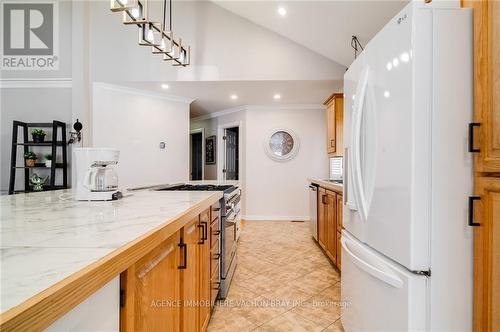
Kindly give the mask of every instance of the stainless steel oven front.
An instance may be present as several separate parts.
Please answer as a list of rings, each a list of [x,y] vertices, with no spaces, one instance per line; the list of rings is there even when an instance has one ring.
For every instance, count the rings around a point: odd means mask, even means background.
[[[227,295],[231,280],[237,264],[237,225],[241,218],[240,190],[238,189],[234,194],[224,198],[225,203],[222,209],[222,214],[221,218],[222,226],[222,249],[221,272],[221,288],[218,296],[223,300]]]

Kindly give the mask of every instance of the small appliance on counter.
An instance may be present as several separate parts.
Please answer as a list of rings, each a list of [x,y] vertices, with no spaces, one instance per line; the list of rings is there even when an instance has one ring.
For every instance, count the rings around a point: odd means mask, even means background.
[[[108,148],[76,148],[74,150],[76,165],[76,175],[77,179],[75,199],[85,201],[106,201],[121,198],[121,194],[118,190],[118,177],[113,166],[118,163],[119,155],[119,150]]]

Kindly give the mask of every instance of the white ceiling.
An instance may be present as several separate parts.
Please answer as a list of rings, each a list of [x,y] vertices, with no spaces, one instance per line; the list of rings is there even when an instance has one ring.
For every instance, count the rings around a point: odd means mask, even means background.
[[[211,0],[216,4],[234,13],[283,36],[345,66],[349,66],[354,59],[353,50],[350,45],[352,35],[357,35],[363,46],[398,12],[406,5],[409,1],[395,0],[384,1],[370,0],[359,0],[341,1],[337,0],[323,1],[239,1]],[[284,16],[280,16],[277,11],[279,7],[284,7],[288,13]]]
[[[120,83],[120,85],[162,94],[166,96],[174,96],[195,99],[191,106],[191,117],[196,117],[223,110],[246,105],[279,105],[302,104],[306,105],[317,104],[322,104],[331,93],[342,90],[342,81],[318,81],[197,81],[187,82],[183,81],[167,82],[140,82]],[[277,100],[273,98],[274,94],[280,94],[281,99]],[[239,96],[235,101],[229,97],[233,94]],[[161,84],[168,84],[169,88],[163,89]]]

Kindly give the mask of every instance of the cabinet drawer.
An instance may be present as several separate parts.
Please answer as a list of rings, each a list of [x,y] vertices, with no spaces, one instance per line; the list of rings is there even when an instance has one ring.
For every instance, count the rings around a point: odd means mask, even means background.
[[[220,251],[219,242],[217,241],[212,248],[210,252],[210,258],[211,274],[213,274],[215,270],[216,268],[217,270],[220,264]]]
[[[212,223],[210,227],[210,243],[211,249],[214,245],[216,241],[217,242],[219,240],[220,236],[220,229],[218,220],[217,220],[213,222]]]
[[[208,209],[204,211],[200,214],[200,222],[206,222],[208,226],[210,223],[210,210]]]
[[[217,204],[212,205],[210,209],[211,213],[211,219],[209,220],[214,221],[216,219],[218,219],[220,214],[220,205],[219,203],[215,203]]]
[[[212,307],[213,307],[217,298],[220,287],[220,279],[219,268],[217,265],[217,267],[213,274],[212,275],[210,284],[211,290],[211,303]]]

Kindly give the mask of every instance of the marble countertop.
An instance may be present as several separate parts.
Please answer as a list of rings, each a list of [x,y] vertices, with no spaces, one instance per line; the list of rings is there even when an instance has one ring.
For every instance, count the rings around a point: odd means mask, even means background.
[[[316,184],[326,189],[332,190],[337,192],[342,193],[343,191],[343,185],[338,183],[332,182],[333,181],[319,179],[313,178],[309,178],[308,181],[312,183]]]
[[[116,201],[104,202],[79,202],[73,200],[71,189],[47,192],[0,196],[0,294],[0,314],[22,303],[73,274],[102,259],[109,254],[157,228],[175,221],[194,207],[209,201],[216,201],[222,197],[222,192],[135,191],[132,195]]]

